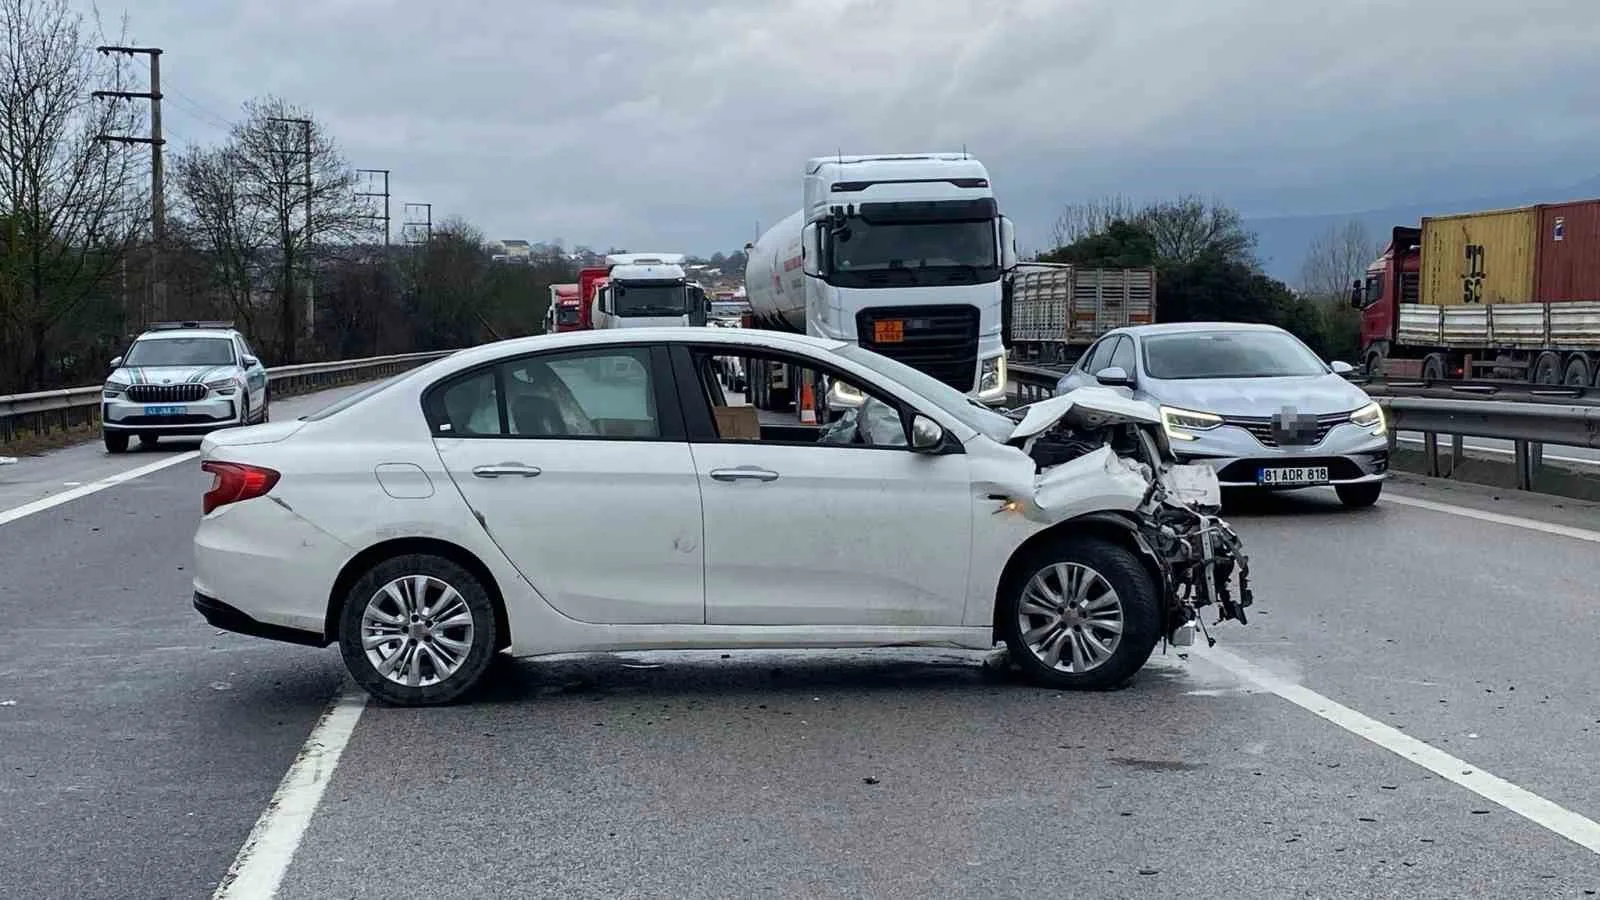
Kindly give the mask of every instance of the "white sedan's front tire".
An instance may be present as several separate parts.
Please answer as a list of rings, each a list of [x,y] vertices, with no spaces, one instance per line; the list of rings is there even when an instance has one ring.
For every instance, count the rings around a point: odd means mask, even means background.
[[[358,683],[377,699],[400,706],[426,706],[452,703],[479,685],[493,657],[498,638],[498,625],[492,601],[479,579],[454,561],[429,554],[408,554],[381,561],[360,578],[345,596],[338,639],[345,664]]]

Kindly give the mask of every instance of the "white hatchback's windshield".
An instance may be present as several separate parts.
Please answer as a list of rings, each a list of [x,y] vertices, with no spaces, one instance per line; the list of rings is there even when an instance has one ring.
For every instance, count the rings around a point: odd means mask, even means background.
[[[1216,379],[1309,376],[1326,374],[1330,371],[1317,356],[1290,334],[1272,331],[1211,331],[1146,336],[1143,340],[1146,374],[1157,379]]]
[[[836,351],[839,355],[873,370],[911,389],[946,413],[995,441],[1004,442],[1015,428],[1015,423],[1005,416],[973,400],[964,393],[916,369],[872,351],[853,345]]]

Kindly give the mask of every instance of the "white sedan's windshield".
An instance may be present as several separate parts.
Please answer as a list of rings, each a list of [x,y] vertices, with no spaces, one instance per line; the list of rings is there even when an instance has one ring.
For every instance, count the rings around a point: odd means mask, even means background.
[[[837,350],[838,354],[900,383],[925,398],[944,412],[995,441],[1004,442],[1015,428],[1015,423],[1005,416],[972,400],[969,396],[929,375],[883,355],[853,345]]]

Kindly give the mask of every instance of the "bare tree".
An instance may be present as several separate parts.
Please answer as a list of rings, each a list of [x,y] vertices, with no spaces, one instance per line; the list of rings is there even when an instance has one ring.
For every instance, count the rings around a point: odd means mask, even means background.
[[[1050,229],[1051,249],[1057,249],[1068,246],[1085,237],[1102,233],[1115,221],[1133,221],[1140,215],[1141,209],[1131,200],[1121,194],[1090,201],[1065,205]]]
[[[143,227],[148,197],[138,186],[144,154],[121,144],[97,140],[98,135],[132,133],[138,126],[136,111],[128,102],[94,100],[91,91],[122,87],[125,73],[120,60],[95,53],[103,33],[98,21],[88,22],[68,0],[0,0],[0,227],[0,362],[9,363],[11,378],[36,385],[45,382],[51,362],[50,331],[88,301],[108,291],[108,280]]]
[[[1300,285],[1303,292],[1315,298],[1342,301],[1348,296],[1352,282],[1361,278],[1367,268],[1381,251],[1381,247],[1361,221],[1352,219],[1341,226],[1331,226],[1311,244],[1301,268]]]
[[[1244,228],[1240,214],[1218,201],[1208,201],[1192,194],[1173,200],[1140,205],[1119,195],[1066,206],[1051,227],[1052,253],[1086,238],[1105,234],[1117,221],[1133,224],[1151,235],[1154,241],[1157,259],[1164,263],[1191,263],[1208,252],[1231,262],[1252,264],[1256,237]]]
[[[1136,220],[1155,238],[1157,257],[1163,262],[1191,263],[1203,255],[1211,254],[1230,262],[1249,264],[1254,261],[1255,236],[1244,228],[1240,213],[1216,200],[1208,201],[1195,195],[1187,195],[1174,200],[1153,204],[1141,210]]]
[[[347,242],[370,229],[370,213],[356,196],[358,177],[324,127],[303,110],[275,97],[245,103],[245,119],[233,127],[225,158],[237,177],[239,201],[254,208],[270,224],[272,239],[269,246],[279,271],[277,322],[279,355],[283,362],[296,362],[303,321],[296,282],[314,278],[317,246]],[[302,129],[295,121],[308,122]]]
[[[234,146],[192,148],[177,157],[173,169],[173,181],[178,193],[181,229],[193,243],[204,250],[211,276],[210,283],[220,300],[250,335],[259,335],[260,289],[265,280],[266,250],[275,243],[274,222],[269,210],[257,203],[247,202],[248,189],[242,178],[243,167]]]

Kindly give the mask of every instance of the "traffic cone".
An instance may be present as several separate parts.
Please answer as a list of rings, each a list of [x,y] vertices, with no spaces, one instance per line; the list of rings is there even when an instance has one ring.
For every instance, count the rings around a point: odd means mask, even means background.
[[[815,400],[811,381],[808,379],[802,384],[799,416],[801,424],[817,424],[817,417],[815,407]]]

